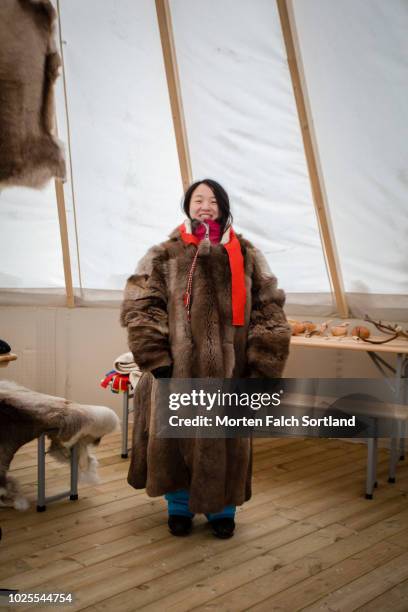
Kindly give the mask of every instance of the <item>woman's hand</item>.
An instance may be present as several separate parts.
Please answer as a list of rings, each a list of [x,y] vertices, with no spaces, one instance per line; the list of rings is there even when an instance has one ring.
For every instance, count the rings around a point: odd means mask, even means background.
[[[163,378],[170,378],[172,377],[172,373],[173,367],[172,365],[168,366],[164,366],[153,369],[151,372],[156,379]]]

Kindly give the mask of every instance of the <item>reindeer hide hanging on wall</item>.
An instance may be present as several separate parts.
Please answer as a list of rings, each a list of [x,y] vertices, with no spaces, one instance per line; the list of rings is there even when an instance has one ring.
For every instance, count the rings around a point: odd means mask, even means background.
[[[60,58],[55,45],[54,29],[56,14],[50,0],[1,0],[0,5],[0,188],[17,185],[40,188],[52,177],[65,178],[65,165],[63,151],[55,136],[54,85],[60,65]]]

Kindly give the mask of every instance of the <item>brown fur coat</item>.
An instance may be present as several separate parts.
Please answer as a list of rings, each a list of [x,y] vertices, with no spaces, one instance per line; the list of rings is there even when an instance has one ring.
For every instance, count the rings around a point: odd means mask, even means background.
[[[144,372],[135,393],[135,415],[132,455],[128,481],[134,488],[145,488],[150,497],[183,488],[190,490],[190,508],[192,512],[217,512],[227,505],[240,505],[251,497],[252,449],[251,439],[246,438],[224,439],[158,439],[151,433],[155,407],[152,395],[156,383],[150,371],[161,366],[173,364],[173,378],[213,378],[280,377],[288,354],[290,329],[283,311],[284,297],[260,252],[242,236],[238,236],[244,259],[246,290],[245,326],[233,327],[231,321],[231,276],[227,253],[222,244],[212,245],[201,241],[193,283],[191,322],[187,320],[183,299],[189,270],[196,250],[196,246],[184,244],[177,228],[168,240],[151,249],[140,263],[135,274],[128,279],[121,311],[121,323],[128,328],[129,347],[137,363]]]
[[[56,14],[49,0],[1,0],[0,7],[0,186],[19,185],[34,187],[41,187],[52,177],[65,178],[65,165],[62,150],[53,135],[54,127],[54,105],[53,88],[60,64],[60,59],[55,47],[53,28]]]

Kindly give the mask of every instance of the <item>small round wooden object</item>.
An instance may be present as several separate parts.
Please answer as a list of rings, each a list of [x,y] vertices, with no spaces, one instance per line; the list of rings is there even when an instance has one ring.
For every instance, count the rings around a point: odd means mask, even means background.
[[[313,331],[316,330],[317,326],[313,322],[307,321],[303,321],[303,325],[305,326],[305,330],[308,334],[309,333]]]
[[[352,329],[352,336],[356,336],[360,338],[367,339],[370,337],[370,331],[367,327],[363,326],[357,326]]]
[[[298,335],[304,333],[306,328],[304,324],[305,323],[297,322],[299,321],[295,321],[291,323],[292,333],[292,335]]]
[[[348,331],[346,326],[342,326],[340,325],[338,326],[333,326],[330,331],[333,336],[347,336],[347,331]]]
[[[9,363],[9,362],[13,361],[17,359],[17,355],[13,353],[5,353],[7,354],[0,355],[0,367],[6,367]]]

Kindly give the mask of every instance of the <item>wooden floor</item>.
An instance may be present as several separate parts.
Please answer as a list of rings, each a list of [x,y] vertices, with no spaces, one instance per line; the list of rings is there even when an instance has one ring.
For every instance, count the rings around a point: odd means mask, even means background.
[[[365,471],[365,446],[333,440],[265,439],[255,441],[254,497],[237,512],[237,534],[227,542],[212,537],[203,516],[196,517],[194,533],[189,538],[174,538],[167,531],[165,505],[162,498],[152,499],[126,485],[127,461],[119,458],[120,440],[116,434],[105,439],[99,450],[101,486],[81,487],[79,502],[61,501],[50,505],[45,513],[37,514],[34,505],[26,512],[0,508],[0,523],[4,532],[0,547],[0,587],[32,591],[74,592],[75,604],[60,609],[96,611],[173,610],[179,612],[186,610],[271,611],[321,610],[408,611],[408,462],[399,464],[397,484],[386,483],[387,452],[380,451],[379,487],[372,502],[363,498]],[[11,469],[33,502],[35,498],[36,466],[36,445],[30,444],[22,449],[15,458]],[[49,495],[63,484],[67,469],[49,461],[47,472]]]

